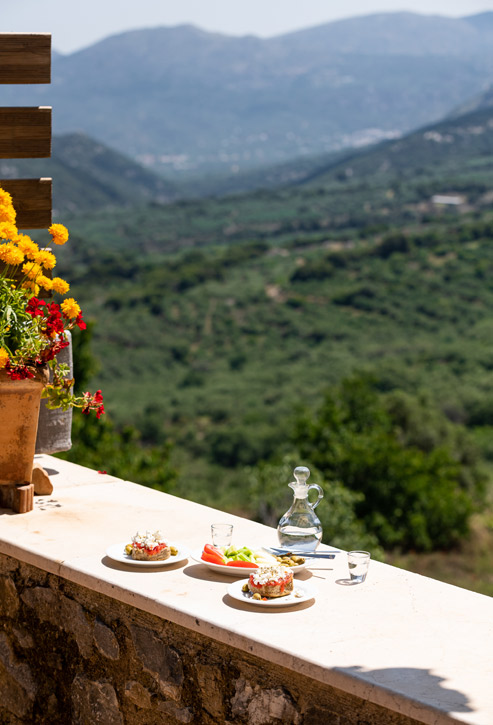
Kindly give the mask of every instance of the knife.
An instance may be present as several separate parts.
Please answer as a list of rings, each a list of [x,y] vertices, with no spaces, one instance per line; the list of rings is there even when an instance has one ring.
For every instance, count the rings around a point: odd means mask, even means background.
[[[299,556],[307,558],[333,559],[338,552],[339,551],[317,552],[296,551],[295,549],[283,549],[272,547],[266,547],[266,550],[277,555],[284,555],[291,554],[295,556]]]

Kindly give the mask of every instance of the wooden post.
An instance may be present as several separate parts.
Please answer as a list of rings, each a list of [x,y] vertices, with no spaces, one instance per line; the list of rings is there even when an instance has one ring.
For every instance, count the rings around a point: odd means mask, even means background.
[[[50,107],[0,107],[0,158],[8,159],[23,158],[47,158],[51,157],[52,121]],[[0,84],[38,84],[51,82],[51,34],[40,34],[0,33]],[[0,187],[11,193],[17,213],[17,226],[21,229],[45,229],[52,224],[52,179],[36,179],[0,180]]]
[[[0,33],[0,84],[51,84],[51,34],[40,34]]]
[[[51,123],[52,109],[48,107],[32,107],[10,108],[0,108],[0,158],[46,158],[51,156]]]
[[[0,187],[11,194],[17,214],[16,224],[19,229],[46,229],[52,224],[52,181],[49,177],[39,179],[0,179]]]

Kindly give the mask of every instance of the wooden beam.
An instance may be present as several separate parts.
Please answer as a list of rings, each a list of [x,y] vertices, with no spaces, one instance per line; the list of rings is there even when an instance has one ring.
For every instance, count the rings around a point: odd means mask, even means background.
[[[0,33],[0,84],[28,84],[51,83],[51,34],[36,34]]]
[[[13,108],[5,107],[0,109],[0,159],[51,157],[51,133],[52,115],[50,107],[25,107]]]
[[[17,214],[17,228],[22,229],[46,229],[52,224],[52,178],[47,178],[36,179],[0,180],[0,187],[11,194]]]

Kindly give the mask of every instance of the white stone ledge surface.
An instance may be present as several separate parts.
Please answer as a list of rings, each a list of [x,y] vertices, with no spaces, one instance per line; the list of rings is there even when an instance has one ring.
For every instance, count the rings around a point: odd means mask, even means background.
[[[272,611],[257,608],[232,600],[226,593],[232,577],[221,576],[190,559],[162,569],[137,569],[111,561],[104,555],[108,545],[129,540],[137,529],[160,529],[171,543],[178,542],[193,551],[208,541],[212,521],[229,521],[234,524],[234,542],[240,545],[277,545],[276,531],[268,527],[48,456],[35,457],[49,472],[55,488],[51,496],[35,496],[35,511],[19,516],[0,508],[0,552],[236,648],[430,725],[457,723],[493,725],[493,599],[372,561],[366,583],[350,587],[337,582],[348,578],[345,552],[339,553],[334,560],[318,561],[298,577],[307,579],[319,589],[315,601]]]

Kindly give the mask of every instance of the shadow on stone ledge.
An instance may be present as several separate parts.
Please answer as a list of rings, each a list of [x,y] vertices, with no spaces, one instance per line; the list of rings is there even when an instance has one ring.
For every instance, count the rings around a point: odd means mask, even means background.
[[[101,558],[101,563],[105,566],[109,568],[121,571],[132,571],[141,574],[152,574],[152,572],[167,570],[176,570],[185,566],[186,560],[181,560],[175,563],[168,564],[164,561],[160,567],[156,562],[156,565],[151,567],[147,567],[145,562],[141,562],[141,566],[139,566],[139,562],[131,562],[127,563],[117,561],[105,555]]]
[[[389,689],[388,700],[395,699],[398,692],[407,698],[439,712],[456,713],[474,712],[469,706],[467,697],[456,690],[443,687],[444,678],[434,674],[427,670],[409,667],[401,667],[367,670],[359,666],[335,668],[339,671],[362,680],[367,683],[374,683],[377,688]]]

